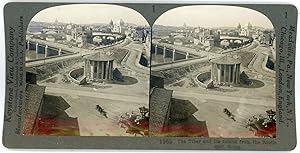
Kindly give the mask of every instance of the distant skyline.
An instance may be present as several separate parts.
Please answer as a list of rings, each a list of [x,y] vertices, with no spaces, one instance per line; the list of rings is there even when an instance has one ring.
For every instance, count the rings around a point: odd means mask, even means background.
[[[125,7],[116,5],[104,4],[71,4],[69,5],[64,5],[52,7],[43,10],[38,13],[33,17],[31,21],[42,22],[55,22],[56,18],[59,22],[68,23],[83,24],[106,23],[108,24],[112,19],[114,23],[121,19],[126,23],[131,23],[142,26],[149,25],[145,18],[141,14],[134,10],[130,8]]]
[[[196,6],[187,6],[175,8],[168,11],[163,14],[156,20],[155,25],[174,26],[183,26],[184,22],[188,26],[196,27],[198,26],[207,28],[226,27],[236,27],[240,23],[243,28],[249,21],[253,26],[262,27],[268,29],[273,29],[273,26],[270,20],[266,16],[261,13],[251,9],[241,7],[231,6],[204,5],[202,6],[198,5]]]

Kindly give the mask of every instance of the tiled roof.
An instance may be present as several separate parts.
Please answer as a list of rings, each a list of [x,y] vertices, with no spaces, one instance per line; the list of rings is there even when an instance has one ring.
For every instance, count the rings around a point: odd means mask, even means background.
[[[164,126],[167,122],[168,118],[167,117],[170,107],[170,99],[171,101],[173,91],[162,88],[154,88],[151,95],[150,96],[150,116],[149,131],[150,135],[159,135],[163,130]]]
[[[241,63],[241,59],[239,57],[235,57],[235,58],[231,56],[226,55],[226,56],[221,57],[216,59],[213,59],[212,62],[218,64],[239,64]]]
[[[90,55],[86,57],[85,58],[89,60],[96,61],[109,61],[114,60],[114,56],[112,54],[108,54],[111,52],[104,53],[100,52],[92,55]]]
[[[170,115],[172,119],[185,119],[191,116],[196,112],[199,110],[188,100],[185,100],[173,98],[171,100]]]
[[[25,94],[24,113],[23,132],[24,135],[32,134],[36,118],[40,108],[42,101],[45,89],[45,88],[46,87],[33,84],[27,84],[26,87],[25,91],[26,95]]]

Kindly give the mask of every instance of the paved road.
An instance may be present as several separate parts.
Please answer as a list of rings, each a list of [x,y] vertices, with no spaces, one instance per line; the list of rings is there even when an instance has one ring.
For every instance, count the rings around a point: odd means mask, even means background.
[[[190,97],[198,99],[199,98],[209,100],[216,100],[226,102],[235,102],[241,104],[262,105],[260,106],[272,106],[273,108],[274,104],[272,100],[271,102],[273,103],[266,103],[265,100],[255,98],[251,98],[247,97],[248,98],[240,97],[237,96],[237,97],[225,95],[220,95],[206,94],[202,94],[198,92],[186,91],[182,91],[179,89],[173,89],[173,95],[175,96],[186,97]]]
[[[126,46],[124,48],[129,50],[127,59],[124,61],[126,66],[130,69],[138,73],[146,74],[149,75],[150,73],[150,69],[139,64],[139,61],[142,53],[145,49],[145,46],[143,44],[139,44],[131,41],[132,40],[128,40],[132,42],[130,43]]]
[[[153,45],[159,44],[157,45],[162,46],[166,46],[168,48],[172,48],[186,53],[187,51],[190,55],[193,54],[191,55],[196,55],[201,57],[206,56],[216,56],[219,54],[215,53],[214,53],[206,51],[196,51],[196,49],[190,48],[187,47],[174,45],[166,43],[159,43],[155,40],[153,40]]]
[[[108,93],[100,92],[85,91],[81,90],[67,89],[60,88],[50,87],[47,86],[45,92],[46,94],[63,95],[67,95],[75,97],[82,96],[88,97],[99,98],[107,99],[121,101],[133,103],[143,103],[149,99],[147,96],[137,96],[139,95],[132,96],[117,94]]]
[[[78,54],[70,54],[72,55],[61,56],[53,58],[44,59],[36,61],[28,62],[25,63],[26,67],[33,67],[42,65],[50,63],[54,63],[55,62],[67,60],[80,57],[82,55]]]
[[[252,50],[250,51],[256,53],[256,56],[252,59],[255,61],[250,62],[249,66],[248,66],[250,69],[255,71],[262,75],[275,78],[275,73],[271,73],[263,69],[263,63],[265,59],[265,58],[267,55],[271,55],[272,54],[272,50],[268,47],[258,46]]]
[[[182,66],[190,65],[203,62],[207,62],[210,60],[207,58],[200,58],[188,60],[183,61],[171,63],[168,63],[160,65],[155,65],[151,66],[151,71],[159,71],[166,70]]]

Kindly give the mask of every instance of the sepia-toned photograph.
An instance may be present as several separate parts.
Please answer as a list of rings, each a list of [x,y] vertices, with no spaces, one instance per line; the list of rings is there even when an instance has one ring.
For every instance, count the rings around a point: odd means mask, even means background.
[[[5,80],[3,91],[4,107],[2,141],[4,147],[18,149],[136,149],[147,150],[151,149],[172,150],[243,150],[290,151],[296,148],[297,143],[296,112],[295,102],[297,78],[296,46],[298,9],[295,5],[275,3],[266,4],[254,3],[216,3],[212,4],[200,2],[193,3],[135,2],[124,3],[115,1],[109,2],[80,3],[68,2],[52,2],[8,2],[3,5],[3,23],[4,71],[3,76]]]
[[[151,30],[149,24],[143,16],[133,9],[117,5],[101,4],[73,4],[50,7],[38,12],[31,20],[28,26],[26,36],[26,93],[24,109],[23,135],[85,136],[147,136],[149,123],[149,97]]]
[[[210,5],[195,5],[175,8],[165,12],[156,20],[152,28],[150,100],[150,119],[149,134],[155,136],[194,137],[237,138],[276,138],[276,102],[275,97],[276,37],[273,25],[267,17],[258,11],[246,8],[234,6]]]

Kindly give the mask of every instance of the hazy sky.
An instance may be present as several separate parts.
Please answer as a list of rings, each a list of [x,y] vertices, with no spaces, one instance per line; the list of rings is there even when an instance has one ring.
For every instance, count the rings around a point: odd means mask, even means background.
[[[32,21],[54,22],[56,18],[59,22],[70,23],[70,22],[79,24],[100,23],[108,23],[112,19],[116,23],[119,19],[123,19],[127,23],[133,23],[139,25],[148,25],[147,21],[145,20],[143,16],[134,10],[129,8],[116,5],[102,4],[72,4],[70,5],[65,5],[48,8],[40,12],[33,17]]]
[[[266,28],[273,28],[272,24],[268,18],[259,12],[249,9],[240,7],[228,6],[218,6],[214,5],[206,6],[201,6],[188,6],[176,8],[168,11],[159,17],[155,23],[161,25],[182,26],[185,22],[187,26],[216,27],[236,27],[239,23],[243,26],[250,22],[254,26],[260,26]]]

